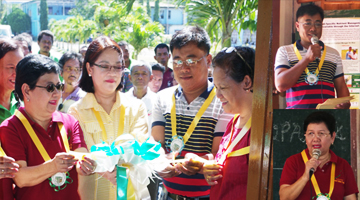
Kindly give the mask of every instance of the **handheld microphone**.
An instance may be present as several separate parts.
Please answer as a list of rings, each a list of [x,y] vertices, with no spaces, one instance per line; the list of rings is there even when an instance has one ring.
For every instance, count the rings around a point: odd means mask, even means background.
[[[313,35],[311,39],[311,43],[314,45],[319,43],[319,38],[315,35]],[[316,57],[317,66],[319,63],[319,59],[320,58]]]
[[[316,158],[314,159],[318,160],[321,154],[321,153],[320,149],[313,149],[312,154],[312,158]],[[315,170],[314,168],[311,168],[309,172],[310,176],[310,180],[311,178],[311,177],[313,174]]]

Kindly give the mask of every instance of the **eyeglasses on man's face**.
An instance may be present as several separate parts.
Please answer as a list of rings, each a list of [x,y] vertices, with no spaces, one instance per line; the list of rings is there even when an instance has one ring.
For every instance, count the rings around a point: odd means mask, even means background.
[[[69,67],[65,67],[64,70],[64,71],[68,72],[75,71],[73,72],[77,73],[81,72],[81,68],[79,67],[73,67],[67,66]]]
[[[201,58],[197,60],[193,59],[190,58],[185,60],[185,61],[179,59],[173,60],[173,67],[175,68],[179,68],[183,66],[184,64],[190,67],[194,66],[195,65],[205,57],[201,57]]]
[[[323,22],[298,22],[304,26],[304,28],[310,28],[314,26],[316,27],[314,28],[321,28],[323,24],[321,23]]]

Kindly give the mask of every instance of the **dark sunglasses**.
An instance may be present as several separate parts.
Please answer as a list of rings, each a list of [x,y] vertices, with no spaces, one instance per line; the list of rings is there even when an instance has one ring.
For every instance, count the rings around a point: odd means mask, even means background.
[[[47,86],[41,86],[35,85],[35,87],[44,88],[48,91],[47,92],[51,93],[55,91],[55,87],[57,90],[58,91],[62,92],[64,89],[64,85],[63,83],[59,83],[55,85],[56,84],[50,83],[52,84],[48,84]]]

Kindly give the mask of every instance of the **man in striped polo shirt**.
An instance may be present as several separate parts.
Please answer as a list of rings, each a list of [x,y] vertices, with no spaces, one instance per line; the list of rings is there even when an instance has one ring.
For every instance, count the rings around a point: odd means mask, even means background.
[[[349,96],[349,91],[345,82],[341,58],[337,50],[324,45],[324,43],[318,40],[322,34],[322,24],[324,17],[324,11],[318,6],[313,4],[309,4],[300,7],[296,14],[296,27],[301,39],[290,45],[283,46],[278,49],[275,62],[275,84],[277,89],[281,92],[286,91],[286,101],[288,109],[314,109],[319,104],[330,98],[335,98],[335,90],[338,97],[342,97]],[[337,108],[346,109],[350,107],[350,103],[337,104]]]
[[[199,173],[203,164],[187,158],[192,157],[197,157],[210,158],[217,153],[220,141],[228,122],[232,116],[227,114],[223,114],[221,103],[215,96],[215,89],[213,84],[208,79],[207,74],[213,57],[209,54],[210,48],[210,40],[205,30],[199,27],[189,26],[174,34],[170,43],[170,49],[173,56],[173,65],[174,77],[179,85],[164,89],[158,93],[158,99],[153,108],[153,112],[152,135],[156,141],[160,141],[164,149],[169,155],[169,161],[173,160],[172,153],[178,154],[177,159],[185,157],[187,161],[176,164],[169,164],[167,168],[158,174],[163,178],[163,182],[168,192],[168,200],[174,199],[209,199],[210,186],[207,183],[203,175]]]

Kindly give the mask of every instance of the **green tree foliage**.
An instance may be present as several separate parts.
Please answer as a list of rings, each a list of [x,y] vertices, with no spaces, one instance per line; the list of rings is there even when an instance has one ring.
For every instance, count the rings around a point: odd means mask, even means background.
[[[77,0],[76,2],[76,6],[72,9],[69,12],[70,15],[77,16],[77,15],[81,16],[86,20],[93,19],[94,14],[96,7],[94,7],[92,1],[90,0]]]
[[[40,5],[40,29],[43,30],[47,30],[48,28],[48,9],[46,0],[41,0]]]
[[[156,0],[155,3],[154,11],[154,15],[153,19],[155,22],[159,22],[159,17],[160,7],[159,3],[160,5],[160,0]]]
[[[7,15],[5,14],[1,21],[1,24],[8,25]]]
[[[18,8],[14,8],[13,10],[7,17],[8,24],[11,26],[12,31],[14,34],[18,34],[22,32],[29,31],[30,31],[31,27],[31,20],[29,16],[20,9]]]
[[[178,5],[185,5],[188,16],[188,22],[193,25],[198,24],[206,29],[213,43],[219,43],[223,46],[230,46],[231,42],[231,35],[234,30],[241,31],[241,29],[249,29],[252,31],[256,30],[256,13],[258,5],[258,0],[177,0]]]
[[[148,16],[152,17],[151,16],[151,11],[150,4],[150,0],[147,0],[147,2],[146,7]]]

